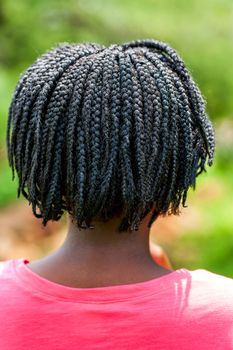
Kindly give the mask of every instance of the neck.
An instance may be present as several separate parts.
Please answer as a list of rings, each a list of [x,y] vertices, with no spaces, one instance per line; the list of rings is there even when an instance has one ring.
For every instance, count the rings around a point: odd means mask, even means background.
[[[148,215],[141,223],[137,231],[119,233],[116,231],[120,221],[117,217],[106,222],[93,222],[95,229],[79,229],[69,216],[69,226],[67,235],[61,247],[55,252],[38,262],[31,264],[35,271],[47,277],[53,276],[55,281],[63,281],[66,285],[82,286],[111,285],[137,282],[141,280],[147,280],[161,275],[170,271],[158,265],[153,259],[150,252],[149,229],[147,226],[149,218]]]
[[[149,239],[149,231],[146,220],[141,224],[138,231],[118,233],[117,228],[119,222],[118,218],[110,220],[106,223],[102,222],[94,222],[94,229],[79,229],[73,222],[71,217],[69,215],[69,224],[67,236],[64,242],[58,251],[60,255],[70,260],[79,265],[88,266],[93,266],[93,264],[100,266],[116,266],[122,265],[126,266],[144,263],[156,265],[150,254]]]

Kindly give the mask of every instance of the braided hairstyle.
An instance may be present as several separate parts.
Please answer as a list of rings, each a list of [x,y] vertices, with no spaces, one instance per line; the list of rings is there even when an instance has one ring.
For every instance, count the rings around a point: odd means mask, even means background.
[[[15,177],[15,168],[19,178],[18,197],[22,194],[32,205],[33,214],[42,220],[44,227],[49,220],[59,220],[65,211],[69,212],[79,228],[93,228],[91,221],[95,216],[104,221],[123,213],[123,217],[117,232],[137,230],[141,220],[152,210],[149,227],[159,215],[172,214],[179,214],[181,202],[184,208],[189,187],[195,188],[196,177],[205,170],[205,163],[212,166],[215,144],[213,127],[205,111],[205,102],[197,86],[176,51],[163,42],[148,39],[128,42],[120,45],[115,44],[107,47],[93,43],[75,44],[62,44],[41,56],[22,75],[16,87],[9,110],[6,138],[9,164],[12,169],[12,181]]]

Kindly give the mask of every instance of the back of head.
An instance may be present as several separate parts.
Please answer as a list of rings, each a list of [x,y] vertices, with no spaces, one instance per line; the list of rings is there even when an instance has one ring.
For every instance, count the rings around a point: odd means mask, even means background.
[[[44,226],[50,220],[59,220],[65,210],[70,213],[79,227],[89,227],[94,217],[104,221],[123,213],[123,217],[118,231],[135,230],[148,212],[152,212],[149,227],[158,215],[167,213],[178,214],[180,205],[185,206],[187,191],[191,186],[195,188],[196,177],[205,169],[205,163],[212,164],[214,152],[214,132],[205,110],[205,103],[198,88],[176,51],[165,43],[153,40],[138,40],[118,45],[105,46],[92,43],[76,44],[63,44],[49,51],[39,58],[22,75],[16,87],[9,111],[7,135],[8,159],[14,175],[15,168],[19,178],[18,197],[22,193],[32,206],[34,215],[42,219]]]

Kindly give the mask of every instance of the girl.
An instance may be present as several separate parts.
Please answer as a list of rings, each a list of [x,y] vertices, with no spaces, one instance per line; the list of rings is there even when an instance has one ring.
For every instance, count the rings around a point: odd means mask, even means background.
[[[65,241],[58,250],[39,260],[30,262],[25,258],[1,262],[0,289],[1,304],[0,323],[0,348],[9,350],[60,349],[152,349],[233,349],[233,280],[201,269],[190,271],[184,268],[173,270],[158,265],[152,258],[149,249],[149,228],[160,214],[179,214],[180,205],[185,206],[188,189],[195,186],[197,176],[205,170],[205,164],[212,165],[215,145],[213,127],[205,111],[205,104],[198,88],[176,51],[165,43],[153,40],[138,40],[118,45],[105,46],[92,43],[59,45],[36,60],[20,78],[10,106],[7,133],[8,160],[15,178],[15,170],[19,178],[18,195],[22,194],[32,206],[33,214],[42,220],[44,227],[49,220],[59,220],[65,211],[69,215],[69,227]]]

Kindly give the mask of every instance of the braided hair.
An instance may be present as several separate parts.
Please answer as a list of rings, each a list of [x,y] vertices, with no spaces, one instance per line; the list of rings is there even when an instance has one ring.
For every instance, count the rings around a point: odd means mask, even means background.
[[[105,221],[123,212],[123,217],[117,232],[137,230],[141,220],[151,211],[149,227],[159,215],[172,214],[179,215],[181,203],[184,208],[189,187],[195,189],[196,177],[205,170],[205,164],[212,165],[215,145],[213,127],[205,111],[205,101],[181,59],[174,49],[162,42],[148,39],[128,42],[120,45],[115,44],[108,47],[93,43],[74,44],[64,43],[42,55],[21,76],[15,89],[9,109],[6,138],[9,164],[12,169],[12,181],[16,170],[19,179],[18,197],[22,194],[32,205],[33,215],[41,219],[44,226],[51,220],[59,220],[65,211],[69,212],[79,228],[89,228],[94,217]]]

